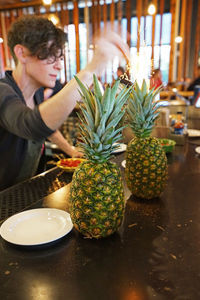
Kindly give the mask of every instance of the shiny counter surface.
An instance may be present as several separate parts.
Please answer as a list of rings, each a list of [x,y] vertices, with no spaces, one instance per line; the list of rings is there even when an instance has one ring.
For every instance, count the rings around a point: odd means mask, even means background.
[[[18,247],[5,242],[1,237],[0,244],[0,299],[5,300],[120,300],[196,300],[200,299],[200,158],[195,152],[196,144],[188,142],[183,146],[176,146],[172,154],[168,154],[169,172],[168,184],[161,198],[150,201],[136,201],[125,186],[126,208],[124,220],[119,232],[107,238],[99,240],[85,239],[73,229],[70,233],[60,240],[44,246],[30,247]],[[67,199],[71,175],[55,168],[26,182],[15,186],[0,193],[1,221],[13,214],[24,209],[43,207],[56,207],[68,210]],[[120,165],[125,156],[121,154],[115,156],[114,160]],[[122,174],[125,172],[121,166]]]

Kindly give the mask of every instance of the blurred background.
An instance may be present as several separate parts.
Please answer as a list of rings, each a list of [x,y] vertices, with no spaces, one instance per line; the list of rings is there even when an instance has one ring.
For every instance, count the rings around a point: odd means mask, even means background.
[[[54,23],[63,28],[67,34],[68,40],[65,51],[64,67],[60,75],[60,79],[62,83],[68,82],[77,72],[83,68],[91,58],[94,50],[93,37],[97,31],[108,27],[119,33],[129,45],[131,50],[131,79],[133,80],[142,75],[146,77],[150,77],[153,69],[160,69],[162,74],[162,79],[164,84],[173,83],[181,90],[185,90],[192,79],[198,77],[198,66],[200,62],[200,0],[156,0],[152,1],[146,0],[76,0],[72,1],[42,0],[38,1],[22,0],[0,0],[0,77],[4,77],[4,71],[13,67],[13,62],[9,53],[6,40],[8,28],[13,21],[20,16],[29,14],[42,15],[51,19]],[[126,61],[119,61],[116,59],[107,66],[106,72],[102,75],[100,79],[103,84],[112,83],[117,76],[117,69],[119,65],[123,66],[126,71]]]

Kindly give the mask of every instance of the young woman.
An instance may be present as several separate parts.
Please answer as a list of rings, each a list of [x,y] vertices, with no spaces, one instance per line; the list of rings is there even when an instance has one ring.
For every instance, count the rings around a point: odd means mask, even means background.
[[[60,29],[54,26],[52,22],[45,18],[36,16],[26,16],[14,22],[11,27],[8,33],[8,44],[12,55],[15,61],[16,67],[13,71],[7,71],[4,79],[0,80],[0,190],[8,187],[18,182],[29,178],[34,175],[37,168],[43,143],[46,138],[55,143],[64,151],[68,152],[66,141],[59,131],[57,130],[73,109],[76,103],[80,98],[77,82],[73,79],[59,92],[48,100],[43,101],[43,87],[53,88],[55,84],[58,73],[61,68],[61,61],[63,58],[63,51],[65,43],[65,33]],[[116,33],[107,33],[96,39],[95,54],[91,62],[87,65],[85,69],[80,71],[77,75],[84,84],[91,85],[93,73],[99,76],[106,66],[107,62],[117,55],[120,56],[123,54],[129,57],[129,51],[128,47]]]

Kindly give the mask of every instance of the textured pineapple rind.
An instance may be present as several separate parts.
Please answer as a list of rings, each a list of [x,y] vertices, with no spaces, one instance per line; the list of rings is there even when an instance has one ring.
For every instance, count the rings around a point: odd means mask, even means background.
[[[89,238],[99,238],[108,236],[116,232],[121,224],[123,219],[125,203],[124,198],[124,193],[121,174],[116,164],[109,161],[101,164],[88,161],[89,162],[83,162],[78,169],[76,169],[73,175],[70,193],[70,214],[74,226],[80,233]]]
[[[159,197],[165,188],[168,175],[167,164],[167,158],[165,152],[159,142],[157,138],[153,137],[144,138],[140,138],[134,137],[129,143],[127,147],[126,154],[126,163],[125,176],[128,188],[129,188],[133,195],[139,198],[148,199]]]

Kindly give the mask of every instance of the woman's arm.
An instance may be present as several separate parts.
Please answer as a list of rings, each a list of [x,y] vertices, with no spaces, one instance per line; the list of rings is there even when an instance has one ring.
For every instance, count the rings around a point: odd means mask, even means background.
[[[68,143],[68,142],[63,136],[59,130],[56,130],[52,135],[48,137],[48,140],[53,143],[55,144],[64,152],[69,156],[72,157],[82,157],[83,155],[83,153],[79,151],[78,150],[78,149]]]
[[[96,43],[96,48],[95,53],[92,60],[86,67],[86,68],[78,73],[77,76],[84,84],[90,86],[92,82],[94,72],[97,76],[101,75],[106,66],[108,61],[112,60],[116,56],[122,56],[129,57],[129,50],[128,45],[124,43],[122,39],[116,33],[112,32],[108,32],[99,38]],[[72,79],[62,90],[48,100],[39,105],[39,110],[42,118],[44,122],[50,129],[55,130],[65,121],[75,106],[77,101],[80,100],[79,88],[77,83],[75,79]]]

